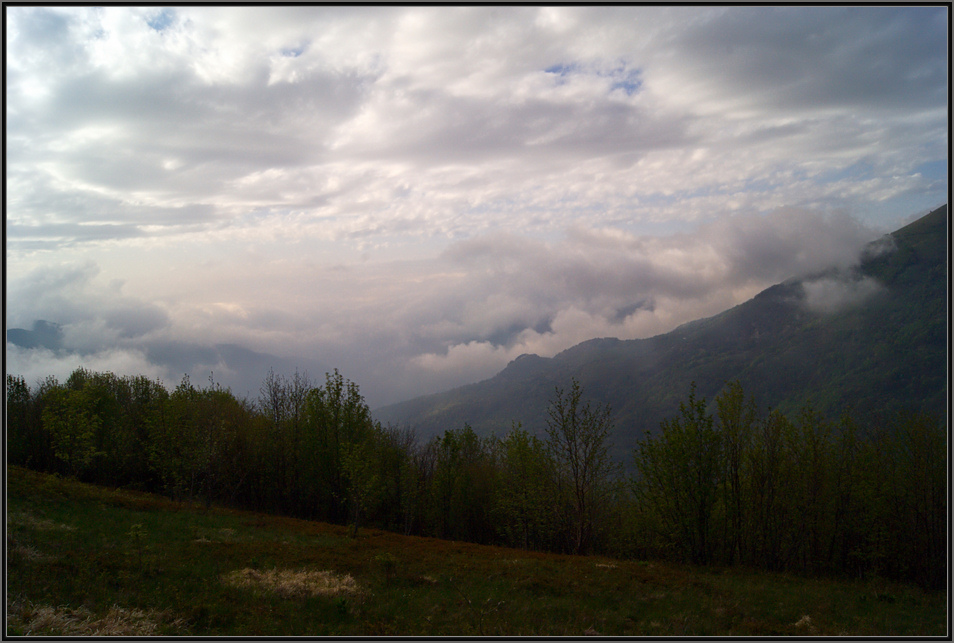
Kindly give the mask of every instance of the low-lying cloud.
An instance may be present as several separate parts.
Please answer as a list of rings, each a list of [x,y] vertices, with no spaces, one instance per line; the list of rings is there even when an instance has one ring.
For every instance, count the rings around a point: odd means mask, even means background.
[[[588,338],[608,336],[630,339],[663,333],[684,322],[717,313],[752,296],[774,283],[829,268],[846,268],[857,263],[863,247],[878,234],[850,217],[783,209],[766,216],[725,217],[694,232],[647,238],[614,230],[573,229],[557,243],[531,242],[512,235],[496,234],[461,242],[450,247],[443,255],[445,262],[468,269],[466,305],[444,309],[457,323],[445,326],[444,347],[414,358],[415,365],[460,382],[467,364],[487,377],[523,352],[550,356]],[[814,282],[808,289],[809,306],[832,311],[842,297],[845,303],[859,300],[874,288],[867,280],[858,283]],[[497,327],[509,329],[504,342],[473,338],[479,328],[486,335],[489,317],[495,318]],[[524,329],[513,332],[523,321]]]
[[[663,333],[682,323],[723,311],[777,282],[831,268],[849,269],[878,232],[845,215],[826,215],[788,208],[765,215],[725,217],[691,231],[655,237],[578,224],[551,242],[506,232],[493,232],[456,242],[429,260],[378,262],[336,269],[312,267],[304,260],[244,265],[240,258],[204,264],[203,286],[193,295],[183,291],[153,292],[154,300],[128,294],[124,283],[107,281],[95,262],[43,268],[10,283],[11,291],[20,295],[10,317],[14,327],[30,328],[36,318],[60,324],[60,345],[57,352],[34,352],[18,347],[8,355],[11,369],[37,374],[42,367],[63,378],[73,366],[82,362],[121,369],[134,368],[173,384],[185,373],[202,382],[214,371],[216,380],[254,398],[267,369],[307,371],[314,378],[337,366],[377,405],[490,377],[523,352],[549,356],[593,337],[641,338]],[[877,288],[872,281],[827,278],[806,283],[806,306],[825,312],[863,299]]]
[[[861,277],[848,274],[821,278],[803,282],[802,286],[804,293],[804,305],[810,310],[822,313],[832,313],[850,308],[860,304],[873,295],[884,288],[876,279],[869,277]]]

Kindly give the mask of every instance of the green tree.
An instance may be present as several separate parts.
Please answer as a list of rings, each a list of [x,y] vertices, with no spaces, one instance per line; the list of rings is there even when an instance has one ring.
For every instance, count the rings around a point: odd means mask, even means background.
[[[381,479],[381,486],[379,500],[375,513],[375,519],[382,528],[400,531],[410,536],[418,518],[421,496],[421,480],[415,461],[417,439],[414,431],[408,428],[382,427],[376,425],[377,431],[379,468]]]
[[[349,484],[344,465],[344,456],[358,444],[370,438],[374,425],[369,408],[362,397],[356,384],[347,380],[336,370],[331,374],[326,374],[325,386],[309,390],[304,406],[304,432],[302,450],[305,459],[303,467],[309,494],[319,505],[316,509],[320,518],[340,523],[349,519]]]
[[[867,572],[894,578],[914,580],[923,586],[935,589],[943,587],[946,577],[945,543],[948,511],[946,473],[947,436],[944,424],[928,416],[916,414],[902,414],[876,432],[869,441],[865,454],[861,485],[867,515],[867,545],[859,554]]]
[[[351,535],[356,538],[360,522],[365,514],[372,508],[380,493],[381,485],[381,477],[378,470],[378,456],[374,439],[370,437],[362,441],[345,443],[341,459],[344,478],[346,484],[351,528]]]
[[[286,511],[309,517],[317,500],[313,496],[313,490],[305,488],[307,460],[302,454],[306,440],[306,402],[314,387],[307,375],[296,371],[291,378],[286,378],[269,369],[260,391],[258,408],[267,420],[270,428],[273,454],[275,458],[274,467],[276,494],[280,497],[279,504]]]
[[[947,496],[947,445],[946,432],[941,422],[924,414],[901,416],[898,421],[902,458],[901,468],[908,482],[904,502],[908,515],[913,537],[910,541],[902,535],[900,541],[908,545],[898,548],[909,553],[903,576],[912,578],[924,586],[933,589],[944,588],[947,566],[945,546],[948,511]]]
[[[46,393],[46,405],[42,414],[43,428],[51,435],[55,456],[65,464],[70,475],[78,477],[86,472],[99,452],[97,448],[97,437],[103,422],[96,410],[96,400],[92,390],[83,387],[89,374],[84,369],[77,369],[69,378],[66,386],[53,388]]]
[[[818,572],[827,570],[831,546],[835,494],[831,478],[835,471],[834,454],[834,444],[831,424],[813,409],[805,407],[800,412],[794,435],[792,471],[786,482],[793,496],[794,526],[798,526],[800,536],[793,545],[792,552],[797,560],[793,563],[800,569]]]
[[[750,474],[752,525],[750,535],[752,555],[755,565],[772,570],[782,569],[786,562],[786,541],[793,536],[792,504],[786,488],[792,478],[791,463],[794,457],[792,450],[794,427],[782,413],[773,411],[757,425],[750,454]]]
[[[38,467],[47,460],[48,445],[41,424],[35,421],[35,409],[37,402],[23,377],[7,374],[6,382],[7,457],[9,463],[29,467]]]
[[[696,398],[694,382],[691,387],[688,402],[680,402],[680,416],[663,422],[658,436],[650,436],[639,442],[635,454],[635,462],[638,474],[633,486],[637,497],[651,507],[657,515],[663,538],[690,560],[699,564],[710,563],[712,555],[713,510],[718,497],[722,460],[721,456],[722,442],[720,433],[715,429],[712,415],[708,413],[705,400]]]
[[[542,549],[552,545],[553,513],[554,508],[550,491],[553,485],[554,467],[544,442],[527,432],[519,424],[515,424],[505,438],[499,444],[499,477],[496,487],[495,501],[499,518],[497,522],[499,531],[509,545],[530,549]]]
[[[426,448],[431,453],[425,457],[430,463],[430,473],[427,483],[427,497],[426,516],[433,534],[440,538],[464,540],[483,543],[491,542],[496,537],[496,530],[492,522],[493,495],[495,470],[486,445],[466,423],[462,429],[445,431],[442,437],[432,439]]]
[[[739,382],[734,381],[727,384],[723,392],[716,398],[717,414],[721,436],[723,464],[721,474],[723,496],[722,500],[724,517],[722,543],[726,549],[725,556],[729,564],[741,561],[749,547],[748,536],[749,513],[748,490],[750,474],[747,459],[753,437],[753,431],[758,418],[754,401],[746,398]]]
[[[193,500],[199,492],[202,484],[203,440],[199,417],[199,406],[200,391],[195,388],[186,373],[169,398],[159,402],[150,422],[150,464],[162,482],[167,493],[177,501],[186,498]]]

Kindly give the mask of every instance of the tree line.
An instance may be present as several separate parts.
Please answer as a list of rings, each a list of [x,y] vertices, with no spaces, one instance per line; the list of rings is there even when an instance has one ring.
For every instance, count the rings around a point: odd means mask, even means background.
[[[515,423],[506,435],[481,438],[466,424],[422,443],[411,429],[376,423],[356,384],[334,371],[319,385],[297,371],[291,378],[268,372],[257,400],[240,399],[213,381],[197,387],[186,375],[171,393],[160,381],[76,369],[63,384],[50,377],[30,388],[22,377],[6,376],[7,463],[74,477],[92,483],[161,493],[173,498],[350,525],[353,534],[365,525],[404,533],[545,551],[661,559],[816,574],[879,575],[941,588],[946,580],[946,428],[942,420],[907,414],[884,426],[858,426],[847,413],[835,423],[806,407],[793,420],[776,411],[761,412],[736,381],[727,384],[711,406],[691,388],[678,413],[637,444],[630,473],[609,458],[610,409],[587,401],[579,384],[555,389],[548,411],[546,435],[538,438]]]

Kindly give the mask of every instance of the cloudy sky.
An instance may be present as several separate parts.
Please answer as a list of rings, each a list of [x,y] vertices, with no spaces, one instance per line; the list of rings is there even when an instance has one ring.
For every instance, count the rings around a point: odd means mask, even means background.
[[[63,378],[76,366],[157,377],[173,387],[186,371],[200,384],[209,377],[253,398],[269,366],[289,376],[297,366],[319,381],[331,367],[358,383],[372,407],[490,377],[523,352],[550,356],[589,337],[648,337],[742,302],[773,283],[835,263],[850,265],[862,245],[947,201],[948,8],[542,7],[207,7],[6,7],[6,324],[32,332],[6,344],[9,373]]]

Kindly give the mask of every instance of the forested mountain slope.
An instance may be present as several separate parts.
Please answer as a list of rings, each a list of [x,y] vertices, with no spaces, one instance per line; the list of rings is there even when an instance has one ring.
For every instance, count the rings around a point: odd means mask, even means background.
[[[588,397],[611,406],[615,432],[612,439],[617,457],[626,462],[642,433],[657,430],[662,419],[674,415],[694,380],[698,395],[713,399],[728,381],[737,379],[760,406],[793,411],[805,403],[834,418],[849,409],[860,420],[889,417],[904,409],[944,415],[947,387],[947,315],[948,209],[946,205],[870,245],[855,269],[836,269],[774,285],[748,301],[718,315],[689,323],[661,336],[636,340],[596,339],[579,344],[551,358],[522,355],[494,377],[478,383],[378,409],[374,417],[384,422],[414,427],[423,438],[468,424],[479,434],[505,434],[515,421],[534,434],[543,435],[546,424],[546,409],[556,386],[567,387],[573,377],[581,383]]]

